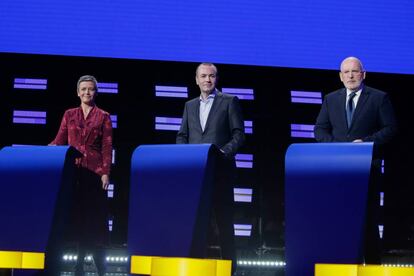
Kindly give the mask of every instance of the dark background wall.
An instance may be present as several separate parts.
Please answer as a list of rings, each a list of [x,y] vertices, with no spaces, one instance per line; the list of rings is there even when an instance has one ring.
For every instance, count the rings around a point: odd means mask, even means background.
[[[155,97],[155,85],[186,86],[189,90],[189,99],[198,96],[199,92],[194,80],[195,70],[198,63],[137,60],[44,55],[4,54],[0,56],[0,124],[1,128],[0,147],[16,144],[46,145],[53,139],[58,129],[63,112],[68,108],[78,106],[79,101],[76,95],[76,82],[81,75],[92,74],[101,82],[117,82],[118,94],[100,94],[97,99],[98,106],[118,117],[117,127],[114,131],[114,146],[116,153],[111,179],[115,186],[114,197],[111,202],[114,219],[112,242],[114,246],[123,246],[126,242],[130,160],[132,152],[137,146],[144,144],[154,144],[175,143],[175,131],[155,130],[155,117],[181,117],[186,98]],[[253,134],[247,135],[247,142],[240,153],[254,154],[254,164],[252,169],[238,169],[237,187],[253,189],[253,203],[238,203],[234,223],[252,224],[252,237],[237,237],[237,246],[240,252],[253,252],[264,245],[283,255],[283,239],[284,219],[283,200],[284,154],[289,144],[315,142],[312,138],[291,138],[290,124],[314,124],[320,105],[292,103],[290,94],[291,90],[308,91],[320,91],[324,95],[343,86],[335,70],[303,69],[217,64],[219,71],[218,87],[249,88],[254,90],[254,101],[241,100],[245,120],[253,121]],[[414,194],[412,170],[413,163],[410,157],[412,139],[411,130],[414,101],[411,85],[414,80],[414,75],[375,73],[368,72],[366,84],[388,92],[394,105],[400,128],[400,133],[389,152],[385,165],[386,183],[383,188],[385,192],[385,209],[382,216],[385,227],[384,236],[387,248],[414,249]],[[47,111],[47,125],[13,124],[13,110]],[[48,80],[46,90],[13,89],[14,78],[39,78]]]

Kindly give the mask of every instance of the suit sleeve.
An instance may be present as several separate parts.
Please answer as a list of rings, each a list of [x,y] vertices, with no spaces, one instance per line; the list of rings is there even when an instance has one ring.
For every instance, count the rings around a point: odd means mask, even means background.
[[[66,111],[63,117],[57,134],[55,138],[50,144],[51,145],[67,145],[68,143],[68,128],[67,124],[68,118],[67,120],[68,114]]]
[[[245,141],[244,124],[240,105],[239,101],[237,97],[233,97],[231,100],[228,111],[229,115],[229,124],[231,136],[231,140],[227,143],[221,148],[225,155],[229,157],[236,155],[236,154]]]
[[[319,142],[332,142],[333,140],[332,131],[332,127],[329,116],[328,107],[328,102],[326,96],[325,98],[315,124],[314,131],[315,139]]]
[[[180,129],[177,134],[176,139],[176,143],[179,144],[188,144],[188,133],[189,135],[188,123],[187,104],[185,104],[182,120],[181,124]]]
[[[397,125],[395,116],[393,108],[390,100],[388,96],[389,95],[385,95],[382,100],[379,110],[378,118],[379,118],[380,129],[376,132],[369,136],[363,138],[362,140],[365,142],[372,141],[376,144],[380,145],[385,144],[391,141],[396,134],[397,130]]]

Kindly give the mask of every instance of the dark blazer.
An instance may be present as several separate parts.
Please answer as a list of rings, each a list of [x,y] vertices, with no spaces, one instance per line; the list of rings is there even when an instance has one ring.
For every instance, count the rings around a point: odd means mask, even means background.
[[[217,90],[206,124],[204,132],[202,130],[199,117],[200,101],[198,97],[186,102],[183,115],[181,126],[176,139],[176,144],[198,144],[209,143],[217,145],[224,153],[228,157],[234,156],[245,141],[244,126],[244,122],[242,118],[242,114],[238,98],[221,92]]]
[[[356,139],[361,139],[365,142],[372,141],[377,145],[381,145],[390,141],[396,135],[396,121],[393,109],[389,97],[385,92],[366,86],[364,86],[361,93],[355,110],[350,128],[347,125],[345,105],[346,97],[346,89],[343,88],[326,95],[316,122],[314,130],[315,137],[318,142],[351,142]]]

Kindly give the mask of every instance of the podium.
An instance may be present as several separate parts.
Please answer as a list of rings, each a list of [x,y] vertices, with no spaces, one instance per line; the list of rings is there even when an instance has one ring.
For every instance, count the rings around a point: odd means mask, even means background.
[[[74,158],[79,155],[78,151],[68,146],[17,146],[15,147],[5,147],[0,150],[0,217],[2,221],[0,229],[0,250],[6,255],[11,252],[18,257],[17,252],[33,252],[42,253],[46,252],[46,262],[59,257],[54,255],[67,220],[71,194],[71,189],[74,179]],[[29,267],[7,267],[11,268],[31,268]]]
[[[206,246],[212,200],[214,177],[216,172],[215,168],[219,151],[215,146],[207,144],[173,145],[141,145],[134,151],[131,162],[131,168],[128,235],[128,250],[130,255],[176,257],[186,257],[199,258],[204,257]]]
[[[364,245],[364,239],[369,180],[373,148],[373,143],[326,143],[310,144],[292,144],[287,150],[285,162],[285,218],[286,276],[313,275],[315,263],[359,264],[362,260]]]

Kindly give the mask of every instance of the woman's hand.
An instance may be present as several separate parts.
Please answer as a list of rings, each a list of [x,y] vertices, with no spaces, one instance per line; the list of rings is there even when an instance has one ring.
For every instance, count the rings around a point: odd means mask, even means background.
[[[104,175],[103,174],[101,178],[102,184],[102,189],[107,190],[109,185],[109,176],[105,174]]]

